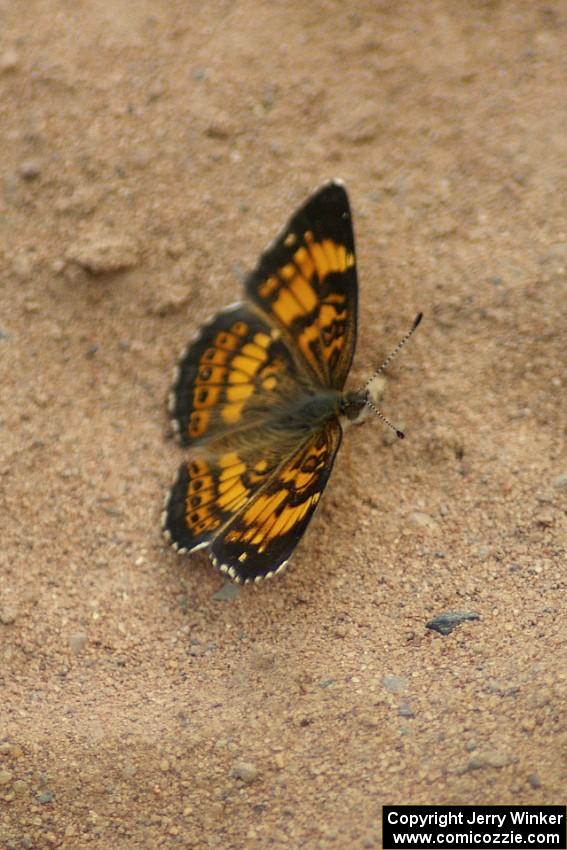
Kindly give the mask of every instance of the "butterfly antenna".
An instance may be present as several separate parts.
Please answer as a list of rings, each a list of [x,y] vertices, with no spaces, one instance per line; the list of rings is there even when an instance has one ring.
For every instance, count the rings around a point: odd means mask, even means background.
[[[415,318],[411,328],[403,337],[395,348],[384,361],[381,365],[366,382],[363,386],[363,390],[367,388],[376,378],[380,374],[384,371],[406,343],[412,335],[419,325],[424,315],[420,311]],[[404,439],[404,433],[393,425],[380,411],[368,397],[364,403],[389,427],[394,431],[399,439]]]
[[[394,431],[399,439],[404,439],[405,436],[403,432],[394,426],[381,412],[371,401],[367,399],[365,403],[380,419],[382,421]]]
[[[403,337],[398,344],[381,365],[366,382],[363,386],[363,389],[369,386],[376,377],[383,372],[396,356],[412,335],[419,325],[423,317],[423,313],[419,312],[415,318],[411,328]]]

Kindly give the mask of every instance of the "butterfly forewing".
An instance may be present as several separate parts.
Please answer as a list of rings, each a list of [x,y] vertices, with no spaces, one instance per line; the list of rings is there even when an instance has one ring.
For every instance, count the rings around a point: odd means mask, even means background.
[[[332,182],[321,188],[298,210],[277,238],[262,255],[256,268],[246,280],[247,295],[287,337],[289,346],[302,358],[305,369],[320,386],[342,389],[350,368],[355,347],[357,312],[357,284],[355,251],[350,208],[346,191],[340,182]]]
[[[254,425],[270,416],[272,406],[280,402],[282,397],[292,395],[297,381],[297,369],[287,346],[282,342],[279,330],[272,327],[252,308],[243,303],[220,312],[201,332],[199,336],[189,347],[179,362],[175,381],[170,398],[170,412],[175,429],[183,446],[195,446]]]

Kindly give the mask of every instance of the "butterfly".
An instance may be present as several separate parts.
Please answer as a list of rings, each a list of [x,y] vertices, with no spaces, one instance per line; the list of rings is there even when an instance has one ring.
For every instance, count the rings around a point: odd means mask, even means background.
[[[282,572],[316,509],[331,472],[346,423],[360,420],[373,404],[367,385],[358,391],[343,391],[355,350],[357,331],[357,283],[356,260],[350,204],[344,185],[338,179],[324,184],[297,210],[279,236],[266,249],[245,282],[245,299],[217,313],[190,343],[177,365],[168,405],[173,427],[181,443],[190,450],[166,499],[162,520],[164,536],[181,554],[207,548],[213,565],[235,583],[259,582]]]

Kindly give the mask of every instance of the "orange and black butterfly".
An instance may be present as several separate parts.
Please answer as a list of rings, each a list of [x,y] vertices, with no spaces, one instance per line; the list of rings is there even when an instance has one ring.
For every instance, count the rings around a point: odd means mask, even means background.
[[[182,445],[189,448],[188,461],[181,466],[166,501],[162,524],[165,536],[180,553],[207,548],[214,566],[237,583],[258,582],[283,570],[314,513],[328,479],[341,440],[344,423],[358,420],[372,404],[367,387],[355,392],[343,392],[355,349],[357,330],[357,274],[351,214],[346,190],[339,180],[323,185],[297,212],[265,252],[245,283],[245,299],[217,314],[190,344],[178,364],[169,403],[173,426]]]

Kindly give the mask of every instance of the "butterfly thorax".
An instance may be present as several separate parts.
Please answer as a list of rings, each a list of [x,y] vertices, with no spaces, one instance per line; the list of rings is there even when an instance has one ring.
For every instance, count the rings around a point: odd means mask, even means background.
[[[338,390],[324,389],[301,397],[279,411],[278,419],[273,423],[273,427],[290,432],[307,434],[325,426],[329,421],[346,418],[349,422],[355,422],[361,418],[367,409],[367,390],[343,392]]]
[[[278,410],[277,416],[271,424],[272,428],[287,432],[291,432],[308,434],[325,426],[330,420],[338,418],[341,414],[343,395],[340,391],[322,389],[311,393],[307,393],[289,401]]]

